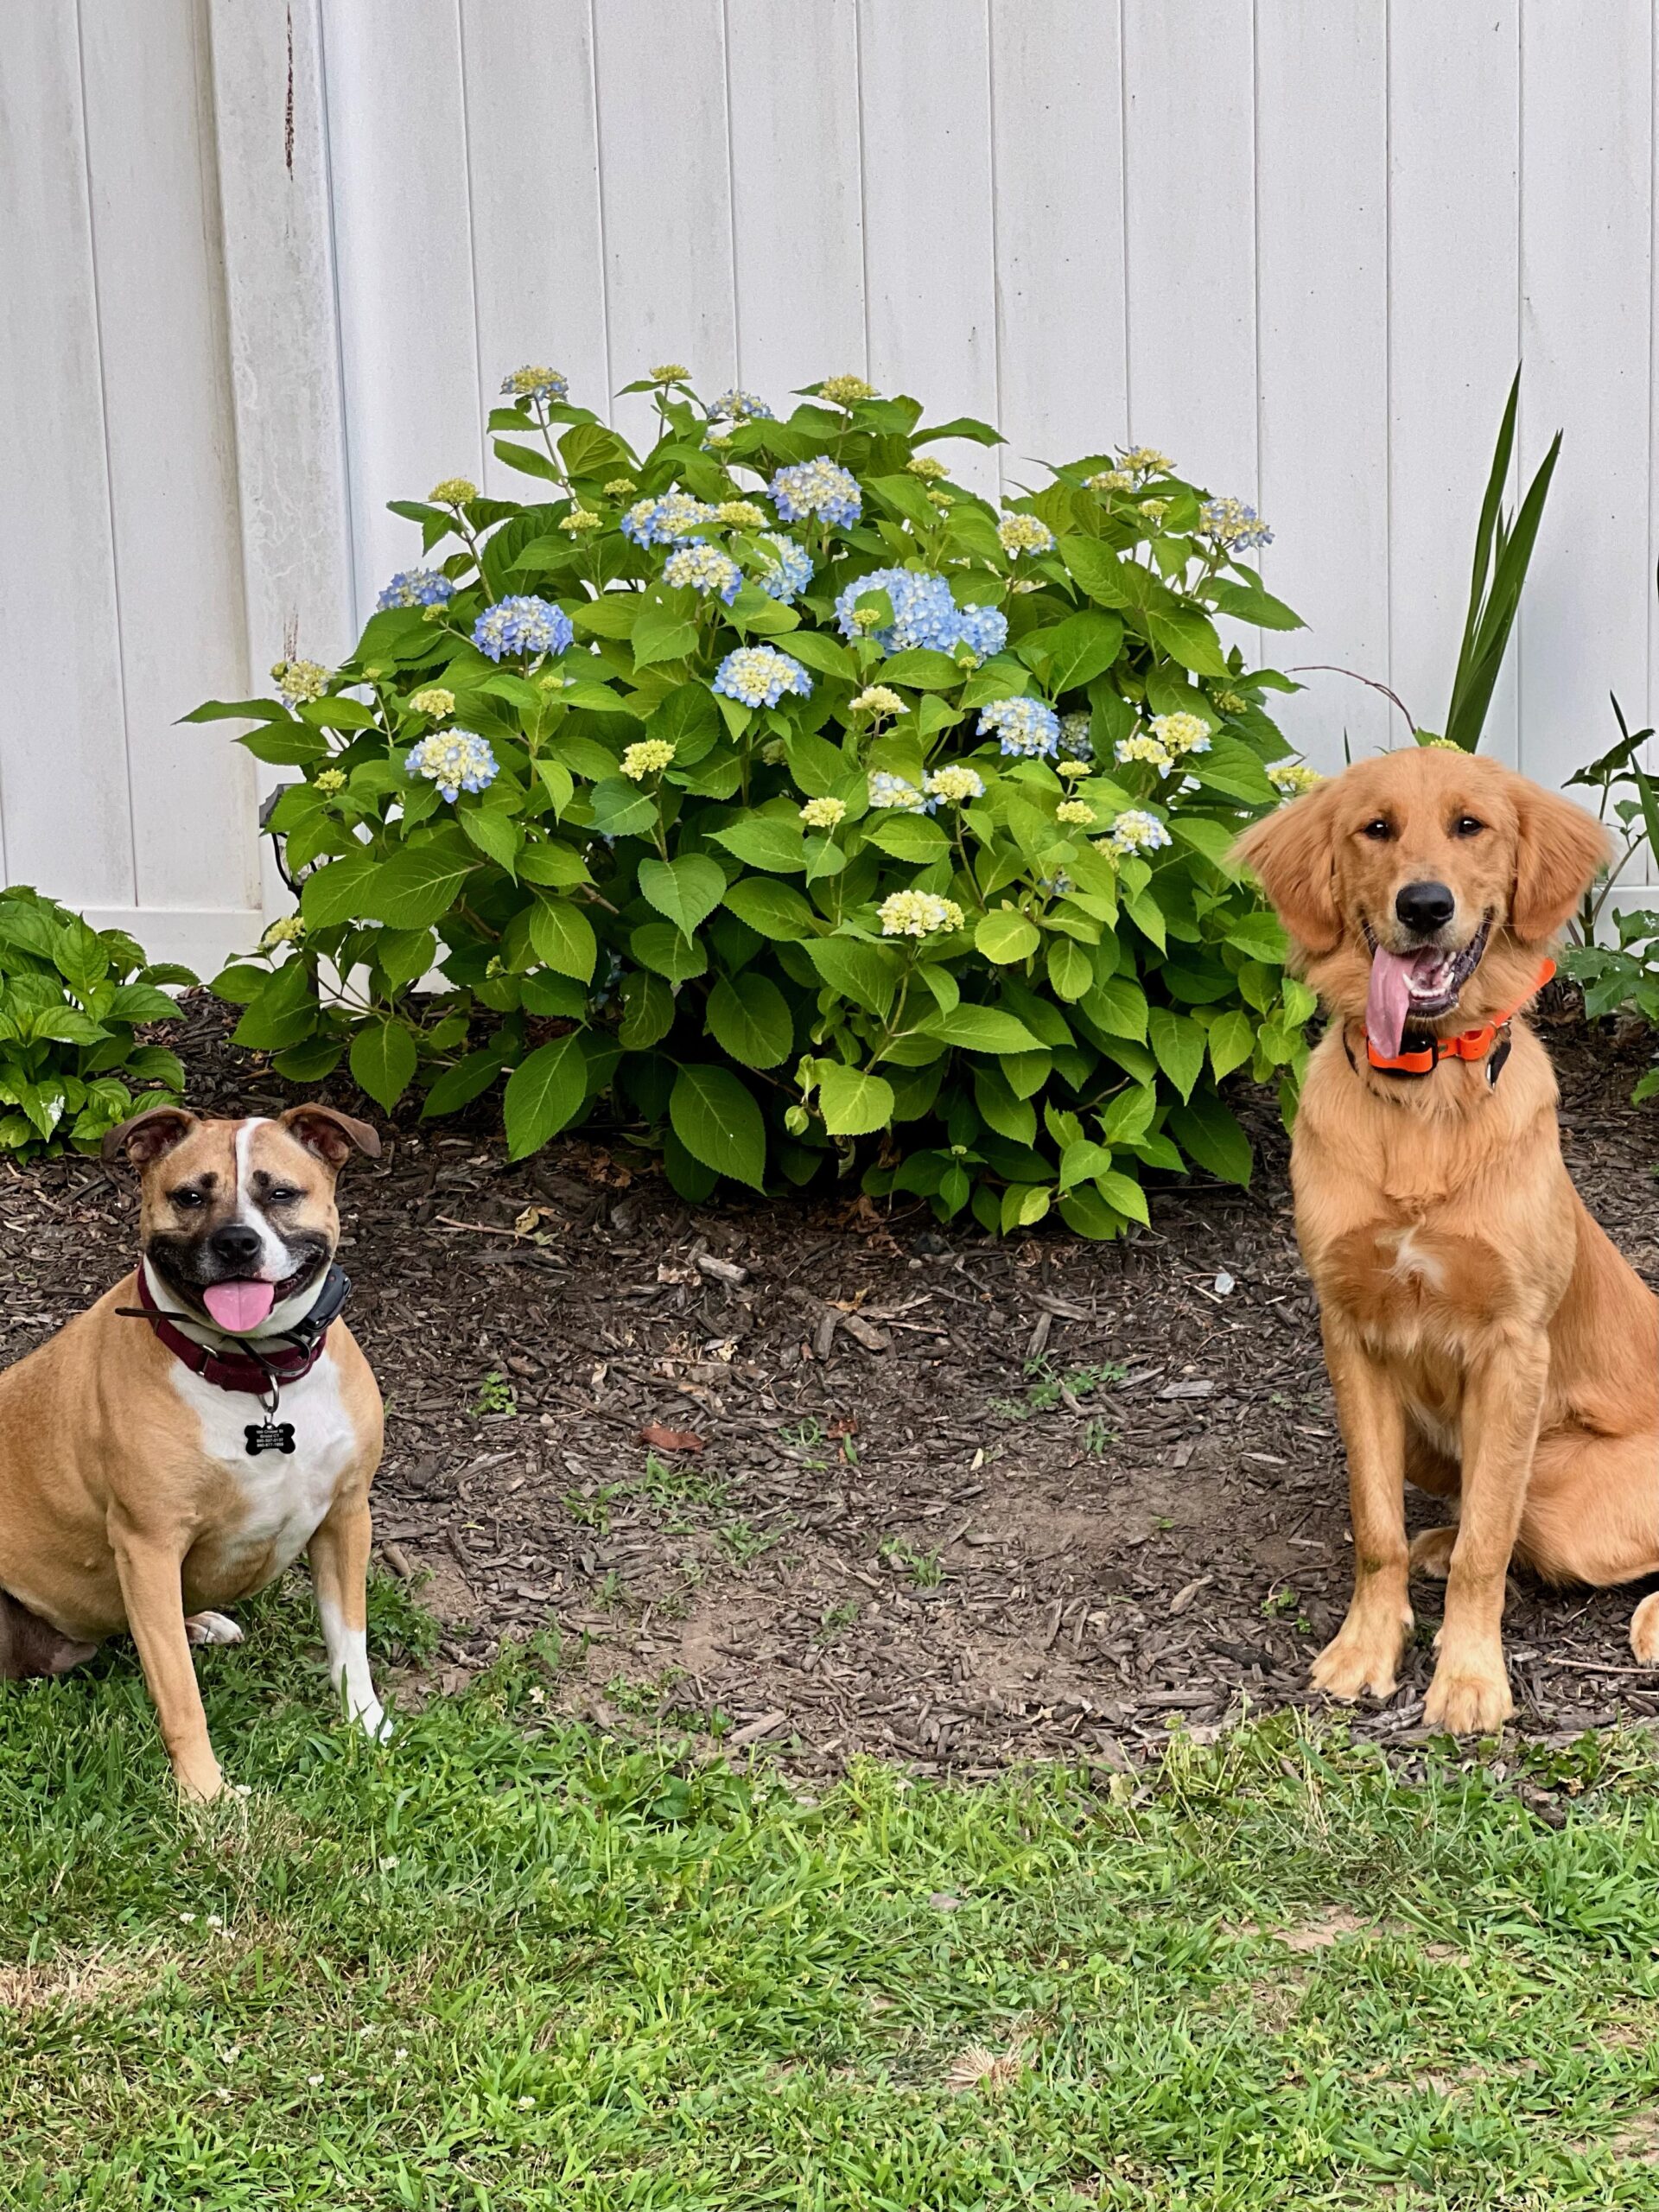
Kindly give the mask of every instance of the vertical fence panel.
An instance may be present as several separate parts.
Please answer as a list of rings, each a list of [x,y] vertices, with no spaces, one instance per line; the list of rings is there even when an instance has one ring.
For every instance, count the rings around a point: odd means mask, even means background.
[[[453,474],[481,478],[484,447],[469,209],[468,156],[458,0],[324,0],[323,18],[345,397],[353,489],[354,560],[359,614],[367,612],[390,572],[418,561],[421,543],[415,526],[385,512],[389,498],[423,498],[435,480]]]
[[[1268,584],[1305,617],[1305,632],[1262,633],[1263,652],[1279,664],[1340,660],[1363,675],[1386,681],[1389,671],[1387,137],[1386,0],[1355,0],[1335,10],[1315,0],[1281,0],[1258,15],[1258,216],[1262,507],[1276,533],[1261,563]],[[1341,766],[1345,732],[1357,755],[1406,734],[1382,695],[1338,676],[1308,672],[1304,693],[1281,702],[1278,715],[1290,739],[1326,771]]]
[[[1390,654],[1394,684],[1420,725],[1442,729],[1464,617],[1476,523],[1503,405],[1517,361],[1519,139],[1519,0],[1495,0],[1484,10],[1393,8],[1390,35]],[[1487,727],[1486,749],[1513,761],[1516,749],[1516,693],[1512,666],[1502,681]]]
[[[0,215],[9,243],[6,310],[0,316],[0,509],[5,515],[9,558],[0,566],[0,625],[11,645],[6,714],[0,719],[0,785],[7,877],[78,902],[130,905],[134,879],[117,598],[76,10],[56,5],[22,9],[8,21],[5,67],[0,70]]]
[[[860,94],[864,143],[865,229],[872,379],[886,391],[907,391],[923,402],[933,420],[966,415],[995,422],[998,403],[988,24],[985,0],[860,0]],[[953,474],[976,490],[995,494],[1001,474],[994,451],[957,444],[944,450]]]
[[[211,78],[205,0],[186,0],[154,14],[124,7],[88,8],[83,13],[83,67],[101,346],[106,360],[105,411],[125,696],[137,906],[251,910],[257,906],[252,762],[218,729],[176,724],[205,695],[241,696],[247,677],[232,418],[222,286],[222,245],[215,174],[199,149],[213,145]]]
[[[1255,232],[1254,37],[1251,0],[1210,0],[1202,7],[1165,0],[1124,0],[1124,43],[1130,435],[1169,452],[1187,475],[1217,492],[1255,501],[1258,492]]]
[[[498,0],[461,0],[479,364],[486,409],[509,370],[528,364],[551,365],[568,375],[573,401],[608,417],[613,392],[606,329],[591,0],[543,0],[529,11]],[[489,451],[482,480],[496,496],[525,498],[528,480],[502,465]]]
[[[1644,698],[1648,663],[1649,480],[1634,460],[1648,448],[1650,401],[1653,77],[1651,22],[1646,0],[1605,0],[1591,37],[1575,12],[1524,0],[1522,21],[1522,350],[1524,360],[1519,451],[1528,468],[1559,425],[1567,429],[1522,617],[1519,653],[1522,715],[1521,766],[1547,783],[1559,783],[1616,734],[1605,699],[1611,688],[1630,711]]]
[[[668,12],[651,0],[596,0],[594,24],[607,314],[614,383],[620,387],[664,360],[687,365],[700,392],[711,397],[734,381],[737,372],[731,195],[724,32],[721,0],[685,0]],[[650,436],[653,419],[645,399],[636,397],[616,408],[618,425],[631,437]]]
[[[798,0],[786,10],[769,0],[726,0],[730,99],[738,359],[741,381],[784,415],[798,387],[830,373],[868,373],[865,314],[855,0]]]
[[[1125,309],[1121,9],[1116,0],[1057,0],[1037,10],[1018,0],[992,0],[992,46],[998,337],[1004,479],[1011,484],[1042,480],[1025,464],[1030,457],[1057,463],[1105,449],[1128,438],[1128,370]]]

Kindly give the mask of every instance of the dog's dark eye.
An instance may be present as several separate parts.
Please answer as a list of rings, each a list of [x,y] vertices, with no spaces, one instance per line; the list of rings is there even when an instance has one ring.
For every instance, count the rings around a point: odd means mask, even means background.
[[[193,1210],[204,1205],[206,1200],[203,1193],[193,1188],[181,1187],[169,1194],[172,1204],[182,1210]]]
[[[1365,823],[1360,834],[1376,842],[1382,842],[1389,838],[1392,833],[1389,823],[1384,817],[1376,817]]]
[[[1466,814],[1458,817],[1453,825],[1453,835],[1459,837],[1470,837],[1480,833],[1485,825],[1474,817]]]
[[[302,1194],[298,1189],[288,1186],[279,1186],[268,1192],[267,1204],[272,1205],[285,1205],[296,1202]]]

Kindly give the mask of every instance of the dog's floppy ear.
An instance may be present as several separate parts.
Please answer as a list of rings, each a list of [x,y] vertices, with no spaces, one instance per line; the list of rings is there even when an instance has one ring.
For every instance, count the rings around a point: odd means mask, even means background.
[[[381,1157],[382,1147],[378,1135],[372,1126],[330,1107],[311,1104],[288,1109],[279,1118],[279,1122],[307,1148],[338,1172],[354,1149],[374,1160]]]
[[[1604,826],[1580,808],[1522,778],[1513,793],[1517,816],[1516,874],[1510,909],[1510,925],[1516,936],[1526,941],[1547,939],[1567,919],[1585,890],[1611,858],[1611,842]]]
[[[197,1117],[181,1107],[167,1105],[147,1109],[105,1133],[101,1143],[101,1158],[108,1164],[123,1155],[130,1164],[142,1170],[156,1159],[176,1147],[200,1125]]]
[[[1342,927],[1334,897],[1332,836],[1335,783],[1327,780],[1256,822],[1236,842],[1231,857],[1249,866],[1288,932],[1311,953],[1330,952],[1339,941]]]

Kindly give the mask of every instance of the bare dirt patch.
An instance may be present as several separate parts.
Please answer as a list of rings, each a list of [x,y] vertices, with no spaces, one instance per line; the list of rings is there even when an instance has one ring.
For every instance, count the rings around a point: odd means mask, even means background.
[[[377,1535],[390,1564],[421,1578],[443,1627],[436,1680],[452,1688],[508,1635],[556,1627],[569,1660],[558,1693],[574,1708],[634,1725],[659,1714],[787,1752],[810,1771],[864,1750],[969,1774],[1032,1756],[1081,1756],[1115,1764],[1176,1723],[1211,1730],[1241,1711],[1305,1702],[1307,1662],[1342,1617],[1350,1560],[1342,1461],[1311,1297],[1292,1240],[1284,1137],[1265,1098],[1249,1108],[1260,1156],[1252,1191],[1192,1185],[1154,1198],[1151,1235],[1104,1249],[1046,1231],[999,1246],[914,1211],[788,1200],[694,1210],[590,1138],[510,1166],[491,1128],[399,1127],[378,1169],[353,1167],[343,1188],[352,1318],[388,1397],[389,1451],[377,1495]],[[79,1159],[0,1179],[0,1352],[16,1357],[92,1300],[129,1264],[137,1215],[131,1191]],[[1516,1580],[1507,1622],[1521,1727],[1548,1736],[1659,1711],[1659,1681],[1632,1669],[1624,1630],[1639,1591],[1560,1593]],[[1627,1101],[1645,1052],[1569,1024],[1554,1033],[1568,1160],[1592,1208],[1649,1281],[1659,1280],[1658,1121]],[[293,1097],[257,1059],[226,1047],[221,1014],[197,1001],[185,1051],[204,1110],[267,1111]],[[1359,1732],[1410,1742],[1418,1732],[1442,1586],[1421,1580],[1414,1591],[1421,1624],[1395,1700],[1357,1712]],[[652,1425],[703,1446],[678,1450],[641,1440]]]

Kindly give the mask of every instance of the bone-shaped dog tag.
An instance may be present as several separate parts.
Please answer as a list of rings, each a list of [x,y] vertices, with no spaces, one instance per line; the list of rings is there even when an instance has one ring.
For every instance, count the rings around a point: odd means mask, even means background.
[[[249,1456],[255,1456],[265,1451],[276,1451],[290,1455],[295,1450],[293,1423],[260,1422],[245,1426],[246,1452]]]

